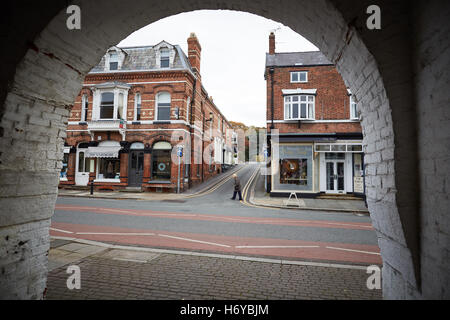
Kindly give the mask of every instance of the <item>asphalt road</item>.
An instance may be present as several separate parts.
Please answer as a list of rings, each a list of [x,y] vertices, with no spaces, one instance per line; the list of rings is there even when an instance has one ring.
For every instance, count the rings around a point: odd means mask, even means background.
[[[177,200],[155,201],[121,200],[63,197],[58,198],[52,222],[51,235],[62,237],[71,237],[130,245],[185,250],[190,250],[256,256],[288,258],[294,260],[321,261],[357,264],[381,264],[376,235],[369,217],[345,213],[263,208],[249,206],[237,200],[230,200],[233,192],[233,179],[230,179],[211,193],[201,196]],[[256,165],[247,165],[238,173],[243,187],[256,169]]]

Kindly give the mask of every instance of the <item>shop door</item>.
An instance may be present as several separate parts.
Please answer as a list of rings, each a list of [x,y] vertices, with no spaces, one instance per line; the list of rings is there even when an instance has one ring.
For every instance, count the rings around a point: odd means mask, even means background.
[[[77,161],[76,165],[75,184],[77,185],[84,186],[88,185],[89,179],[89,171],[90,164],[89,159],[85,158],[85,153],[87,149],[77,149]]]
[[[142,151],[130,151],[129,158],[129,162],[130,160],[129,166],[128,185],[132,187],[137,187],[141,186],[142,182],[143,174],[144,156],[144,152]]]
[[[333,160],[335,161],[326,161],[326,183],[327,187],[326,193],[345,193],[345,177],[344,170],[345,164],[343,161],[339,161]]]

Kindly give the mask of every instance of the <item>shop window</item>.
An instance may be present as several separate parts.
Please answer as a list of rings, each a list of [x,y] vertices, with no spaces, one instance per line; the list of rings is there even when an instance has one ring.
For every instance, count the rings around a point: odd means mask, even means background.
[[[64,153],[64,156],[62,162],[62,166],[60,174],[60,179],[67,179],[68,162],[69,154],[70,153]]]
[[[152,160],[152,180],[171,180],[171,155],[172,147],[170,143],[163,141],[159,141],[153,145]]]
[[[99,171],[98,178],[101,179],[119,179],[120,175],[120,160],[118,159],[103,158],[99,158]]]
[[[281,159],[280,162],[280,184],[293,184],[307,186],[308,182],[307,159]]]
[[[279,170],[272,176],[273,190],[298,191],[313,191],[313,150],[312,145],[278,145],[279,153],[279,158],[278,162],[279,166]]]

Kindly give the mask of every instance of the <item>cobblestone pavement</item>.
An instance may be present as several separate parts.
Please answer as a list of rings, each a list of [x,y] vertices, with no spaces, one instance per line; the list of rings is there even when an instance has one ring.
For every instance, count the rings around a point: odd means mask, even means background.
[[[48,258],[55,268],[48,273],[46,300],[59,299],[188,299],[252,300],[257,299],[285,300],[298,299],[381,299],[381,290],[367,290],[366,285],[367,274],[365,270],[314,266],[293,265],[211,257],[163,253],[137,252],[107,248],[60,243],[58,248],[54,242]],[[67,290],[66,282],[69,276],[66,271],[68,265],[79,265],[81,272],[81,289]],[[54,261],[67,252],[64,266],[56,266]],[[78,252],[63,249],[68,248]]]

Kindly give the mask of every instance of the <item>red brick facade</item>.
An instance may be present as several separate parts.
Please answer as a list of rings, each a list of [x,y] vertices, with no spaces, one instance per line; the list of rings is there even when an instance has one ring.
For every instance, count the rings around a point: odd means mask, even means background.
[[[122,146],[117,158],[120,162],[120,179],[118,171],[114,181],[102,181],[99,177],[99,162],[102,158],[93,158],[94,172],[90,174],[96,188],[113,190],[127,187],[129,183],[130,146],[136,142],[144,144],[141,190],[148,191],[173,192],[177,189],[178,169],[176,153],[177,145],[184,144],[184,160],[191,154],[189,167],[182,163],[180,169],[180,189],[184,190],[209,178],[222,171],[222,164],[228,161],[222,156],[221,160],[204,158],[202,153],[223,153],[222,147],[231,150],[231,126],[209,96],[201,84],[200,69],[200,43],[193,33],[188,40],[189,60],[185,61],[186,68],[172,68],[141,71],[131,70],[123,70],[99,72],[90,72],[85,78],[83,87],[76,99],[70,114],[66,140],[67,164],[66,178],[60,180],[60,187],[76,185],[76,171],[78,158],[77,148],[82,142],[94,147],[105,141],[114,141]],[[94,117],[93,107],[100,108],[94,91],[109,85],[109,92],[114,92],[116,84],[125,85],[126,104],[117,108],[115,99],[114,104],[122,118],[120,125],[118,118],[111,122],[111,127],[103,128],[105,121]],[[173,154],[170,169],[170,180],[161,182],[154,181],[152,173],[152,161],[155,153],[153,149],[154,144],[161,141],[165,141],[171,144]],[[170,94],[170,118],[163,121],[157,118],[157,106],[160,93]],[[140,119],[137,118],[136,96],[140,94]],[[88,106],[85,120],[83,118],[83,102],[87,98]],[[214,139],[218,139],[221,146],[220,150],[215,150]],[[178,60],[184,58],[174,46],[172,52],[179,55]]]

